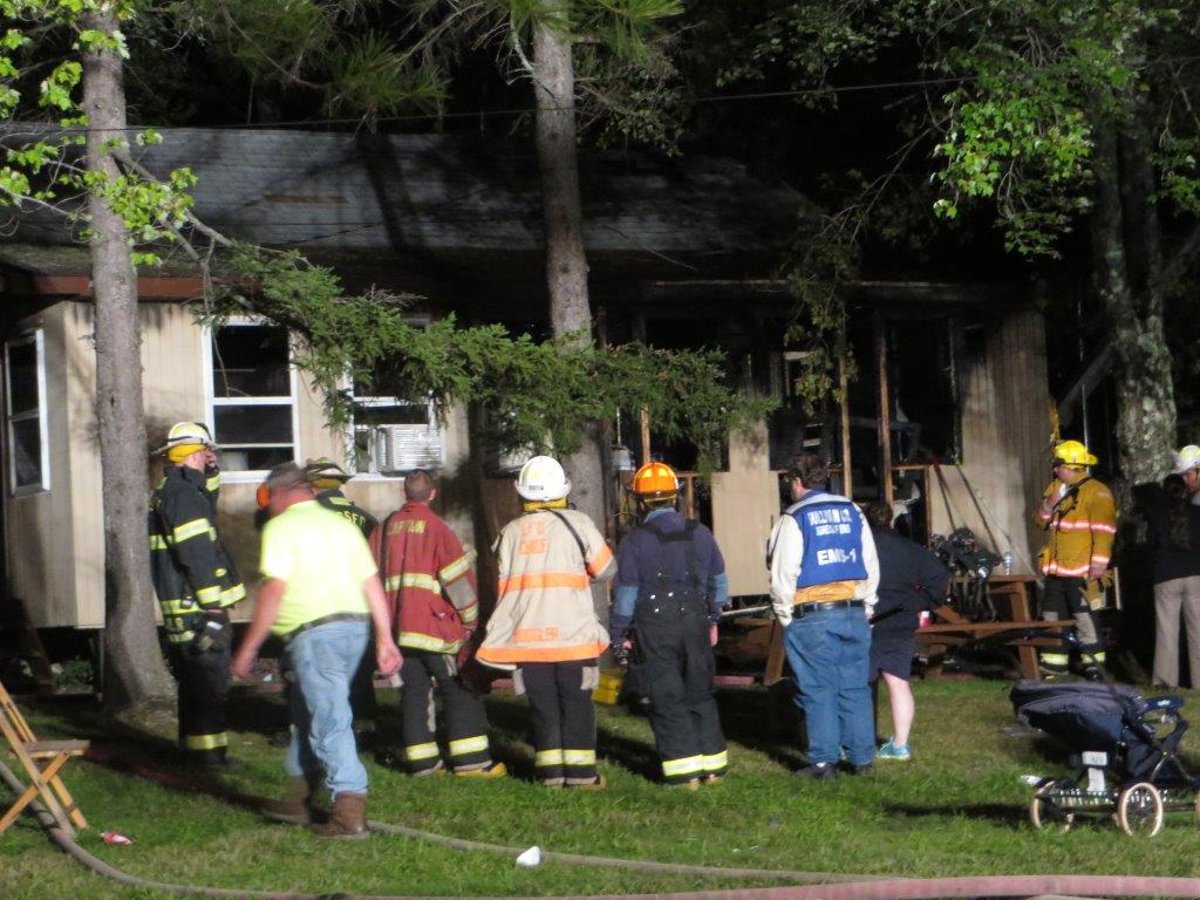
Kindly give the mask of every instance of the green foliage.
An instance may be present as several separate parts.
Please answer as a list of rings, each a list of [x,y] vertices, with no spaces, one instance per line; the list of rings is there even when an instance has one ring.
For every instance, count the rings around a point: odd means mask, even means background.
[[[124,37],[119,31],[105,32],[86,25],[94,13],[107,12],[120,21],[133,15],[133,4],[86,0],[2,0],[0,12],[10,25],[0,42],[0,120],[28,119],[37,111],[50,120],[25,141],[11,135],[4,144],[4,164],[0,166],[0,207],[52,209],[79,226],[85,239],[88,234],[85,198],[89,194],[101,196],[122,220],[132,246],[147,245],[175,237],[193,203],[188,192],[196,181],[187,168],[172,171],[165,181],[148,178],[129,165],[119,176],[109,177],[80,153],[88,120],[79,107],[83,68],[81,60],[86,53],[109,52],[127,55]],[[36,75],[44,69],[35,56],[39,44],[55,31],[66,34],[74,55],[56,60],[39,80]],[[132,148],[126,136],[107,142],[103,151],[128,164]],[[134,136],[134,145],[154,144],[162,139],[154,132],[147,131]],[[135,262],[154,263],[159,259],[152,249],[135,250]]]
[[[170,17],[182,32],[201,38],[219,58],[225,58],[249,74],[254,83],[270,83],[320,94],[325,114],[347,114],[370,119],[408,108],[435,109],[444,100],[444,85],[425,70],[409,48],[377,26],[374,14],[389,5],[385,0],[175,0],[166,6]]]
[[[296,253],[268,253],[251,247],[237,246],[232,264],[247,280],[224,286],[210,314],[216,318],[248,310],[293,329],[306,338],[296,360],[323,393],[331,423],[344,426],[354,414],[348,384],[366,386],[372,394],[419,401],[431,398],[441,412],[454,403],[474,404],[493,413],[494,437],[505,448],[533,447],[569,455],[579,448],[587,422],[614,419],[620,409],[646,409],[666,440],[690,439],[701,449],[701,469],[710,472],[731,429],[750,430],[775,403],[771,400],[740,395],[726,387],[721,354],[714,351],[663,351],[635,344],[618,347],[570,347],[572,335],[540,344],[527,335],[513,337],[497,324],[460,329],[452,316],[418,328],[404,318],[414,298],[376,292],[347,298],[332,271],[308,264]]]

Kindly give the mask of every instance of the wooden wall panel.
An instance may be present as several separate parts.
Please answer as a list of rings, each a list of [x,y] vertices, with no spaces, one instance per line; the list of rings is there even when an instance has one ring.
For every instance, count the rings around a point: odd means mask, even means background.
[[[962,405],[963,463],[959,466],[942,466],[940,479],[935,473],[930,478],[933,531],[944,535],[958,527],[970,527],[982,543],[999,554],[1011,551],[1014,557],[1014,572],[1031,573],[1040,538],[1029,517],[1048,476],[1047,434],[1048,430],[1044,324],[1040,313],[1031,310],[1012,313],[988,325],[981,354],[963,360]]]
[[[766,543],[771,529],[780,513],[779,480],[777,474],[768,469],[767,436],[766,427],[762,424],[750,440],[734,435],[730,445],[730,466],[728,471],[714,473],[712,489],[712,517],[715,537],[725,559],[731,596],[760,595],[769,593],[770,586],[765,564]]]

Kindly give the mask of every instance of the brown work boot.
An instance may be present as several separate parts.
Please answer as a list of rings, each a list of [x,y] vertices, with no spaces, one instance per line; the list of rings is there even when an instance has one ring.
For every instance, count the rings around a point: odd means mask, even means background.
[[[312,800],[314,791],[320,779],[320,774],[291,776],[284,799],[267,801],[261,808],[262,814],[268,819],[289,824],[306,825],[311,824],[313,811]]]
[[[365,821],[366,793],[343,792],[336,795],[332,812],[328,823],[309,826],[316,836],[345,840],[356,840],[365,839],[370,836]]]

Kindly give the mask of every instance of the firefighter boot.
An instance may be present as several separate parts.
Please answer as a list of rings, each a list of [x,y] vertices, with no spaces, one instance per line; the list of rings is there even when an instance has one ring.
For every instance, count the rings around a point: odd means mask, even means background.
[[[365,839],[370,836],[365,821],[365,809],[368,796],[364,793],[343,792],[336,795],[332,812],[328,823],[320,825],[312,825],[311,830],[316,836],[344,840],[356,840]]]
[[[313,811],[312,800],[315,788],[320,779],[320,775],[315,773],[310,775],[292,776],[289,780],[285,798],[266,802],[261,809],[262,814],[268,819],[289,824],[306,825],[311,824]]]

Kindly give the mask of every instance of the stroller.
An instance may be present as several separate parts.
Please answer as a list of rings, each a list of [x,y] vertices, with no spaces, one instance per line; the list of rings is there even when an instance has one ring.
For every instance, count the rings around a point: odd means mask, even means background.
[[[1154,836],[1163,828],[1165,811],[1187,809],[1200,816],[1200,780],[1187,773],[1179,757],[1179,744],[1188,724],[1178,713],[1184,701],[1175,695],[1146,700],[1131,686],[1096,682],[1054,684],[1026,679],[1013,688],[1009,696],[1018,719],[1059,739],[1071,752],[1071,762],[1079,767],[1075,778],[1046,778],[1038,782],[1028,811],[1034,827],[1069,830],[1078,815],[1114,815],[1118,825],[1126,834]]]

